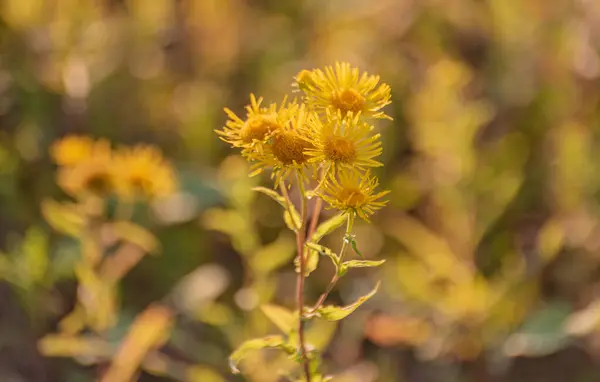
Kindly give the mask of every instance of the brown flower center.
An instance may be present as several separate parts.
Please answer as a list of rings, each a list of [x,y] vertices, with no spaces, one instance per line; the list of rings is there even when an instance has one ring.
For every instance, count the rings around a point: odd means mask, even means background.
[[[353,162],[356,158],[356,150],[352,142],[346,138],[340,137],[330,137],[325,143],[324,148],[324,152],[325,156],[328,160],[336,162],[349,163]]]
[[[258,115],[250,118],[246,122],[242,128],[240,132],[240,137],[244,143],[250,143],[255,140],[263,141],[266,137],[269,134],[280,128],[280,125],[276,123],[273,119],[262,115]]]
[[[277,159],[285,165],[290,165],[294,163],[301,164],[305,163],[307,159],[304,153],[304,151],[312,146],[309,143],[300,137],[297,133],[285,131],[282,131],[273,138],[272,147],[272,152]]]
[[[350,187],[352,188],[346,188],[342,189],[338,195],[338,200],[345,205],[349,207],[356,208],[362,206],[366,200],[366,196],[362,193],[360,189]]]
[[[153,181],[146,176],[140,174],[131,176],[130,181],[132,188],[142,195],[147,196],[152,196],[153,192]]]
[[[103,172],[96,172],[88,177],[85,182],[85,188],[95,194],[99,195],[103,195],[107,194],[111,192],[113,188],[113,183],[110,174]]]
[[[341,91],[334,95],[332,99],[332,104],[338,109],[345,113],[351,112],[356,113],[362,110],[364,106],[365,102],[365,98],[357,91],[353,89],[349,88]]]

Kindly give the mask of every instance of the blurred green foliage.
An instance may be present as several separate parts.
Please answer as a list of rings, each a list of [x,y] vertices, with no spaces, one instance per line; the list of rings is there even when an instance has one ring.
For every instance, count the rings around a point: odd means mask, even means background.
[[[162,350],[129,361],[141,363],[140,381],[205,381],[242,380],[228,373],[227,356],[243,340],[277,332],[261,304],[273,303],[293,308],[294,245],[270,199],[249,190],[262,180],[247,178],[243,161],[225,157],[228,150],[212,132],[224,123],[223,105],[240,113],[250,91],[277,102],[299,70],[344,60],[380,76],[394,89],[392,105],[387,111],[395,121],[379,123],[384,142],[383,169],[377,173],[390,193],[391,206],[374,216],[373,227],[356,222],[357,239],[366,260],[387,259],[382,274],[368,268],[341,282],[332,298],[347,306],[383,276],[381,291],[339,327],[327,323],[307,329],[318,340],[336,381],[598,381],[599,342],[600,222],[599,216],[600,2],[587,0],[454,0],[297,1],[184,0],[0,0],[0,366],[0,381],[95,381],[107,365],[91,362],[111,356],[144,338]],[[59,326],[77,304],[77,280],[86,279],[76,267],[82,244],[73,238],[79,219],[64,205],[49,200],[67,200],[57,186],[48,148],[53,141],[71,132],[127,144],[143,142],[159,145],[176,166],[183,189],[167,202],[137,208],[133,221],[154,233],[160,244],[159,256],[147,256],[111,290],[118,302],[108,342],[96,338],[60,337]],[[261,382],[276,381],[291,365],[267,351],[249,356],[246,378]],[[327,265],[312,272],[306,298],[313,302],[329,281],[333,269]],[[145,337],[168,327],[169,339]],[[44,357],[43,353],[70,357]]]

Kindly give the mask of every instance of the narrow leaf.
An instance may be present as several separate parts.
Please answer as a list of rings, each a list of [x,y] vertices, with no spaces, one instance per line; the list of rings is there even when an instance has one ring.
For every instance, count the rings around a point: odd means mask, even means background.
[[[60,233],[74,237],[78,236],[82,231],[85,220],[81,212],[81,210],[76,204],[60,203],[50,199],[42,201],[41,210],[45,220],[51,227]]]
[[[143,227],[127,221],[120,221],[114,223],[112,227],[115,235],[120,239],[133,244],[141,248],[147,253],[155,253],[159,248],[159,244],[154,235]]]
[[[145,357],[150,351],[159,347],[167,340],[170,333],[173,317],[173,312],[168,308],[158,304],[154,304],[138,315],[131,326],[127,335],[121,344],[114,357],[110,366],[106,372],[102,377],[101,382],[127,382],[133,380]]]
[[[297,211],[294,215],[295,210],[292,210],[293,217],[292,215],[291,217],[289,212],[286,208],[283,213],[283,218],[286,225],[290,230],[296,232],[299,228],[301,226],[300,217],[297,213]]]
[[[322,255],[329,257],[332,261],[335,266],[337,267],[339,263],[339,260],[337,254],[336,254],[330,249],[322,245],[311,242],[307,242],[306,245],[310,250],[315,251],[319,254]]]
[[[386,261],[384,260],[375,261],[365,260],[351,260],[345,262],[341,264],[340,271],[345,273],[348,269],[353,268],[377,267],[381,265]]]
[[[325,319],[331,321],[337,321],[342,319],[346,317],[356,310],[357,308],[372,297],[378,290],[380,283],[378,283],[373,290],[367,294],[361,297],[351,305],[341,307],[329,305],[320,307],[316,312],[317,316]]]
[[[272,335],[261,338],[257,338],[249,340],[241,344],[229,357],[229,363],[232,373],[237,374],[241,371],[236,367],[242,359],[252,352],[263,349],[270,348],[276,348],[288,350],[283,336],[279,335]]]
[[[277,305],[271,304],[266,304],[261,306],[262,311],[272,323],[276,325],[283,333],[288,334],[291,330],[293,326],[295,319],[294,313],[287,309],[283,307]]]
[[[52,357],[87,357],[95,359],[101,359],[110,358],[112,351],[111,346],[106,342],[100,338],[89,336],[74,336],[67,334],[48,334],[40,339],[37,344],[38,349],[43,356]]]
[[[327,220],[319,225],[310,239],[312,242],[317,243],[324,237],[328,235],[334,231],[338,228],[343,225],[343,223],[347,221],[347,214],[339,214]]]
[[[358,250],[357,243],[353,235],[347,235],[344,240],[348,241],[351,245],[354,251],[360,258],[364,258],[360,251]]]
[[[285,207],[286,205],[286,201],[284,197],[277,192],[275,190],[264,187],[253,187],[252,190],[255,191],[262,193],[268,196],[272,199],[279,203],[281,205]]]
[[[306,260],[304,272],[304,276],[307,277],[317,268],[319,260],[319,252],[309,249],[307,250],[306,256]],[[296,273],[300,273],[300,267],[299,258],[297,255],[294,261],[295,269]]]

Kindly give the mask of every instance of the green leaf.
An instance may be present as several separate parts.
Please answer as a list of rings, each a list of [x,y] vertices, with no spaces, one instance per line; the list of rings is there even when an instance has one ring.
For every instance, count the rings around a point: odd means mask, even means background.
[[[155,253],[159,248],[159,244],[153,234],[145,228],[133,223],[126,221],[120,221],[113,224],[113,231],[117,238],[133,244],[139,247],[147,253]]]
[[[281,349],[292,355],[296,350],[286,344],[284,337],[280,335],[272,335],[261,338],[251,339],[241,344],[229,357],[229,365],[232,373],[239,374],[240,370],[236,367],[242,359],[252,352],[263,349],[270,348]]]
[[[286,202],[285,198],[276,191],[272,189],[264,187],[253,187],[252,190],[255,191],[262,193],[268,196],[272,199],[274,200],[284,207],[286,206]]]
[[[319,307],[316,313],[317,316],[330,321],[337,321],[342,319],[346,317],[356,310],[360,306],[365,302],[371,298],[378,290],[380,285],[379,281],[373,290],[367,294],[361,297],[351,305],[341,307],[337,306],[330,305]]]
[[[319,253],[316,251],[308,249],[306,256],[307,256],[306,260],[304,276],[307,277],[317,268],[319,260]],[[295,270],[298,274],[300,271],[299,257],[297,255],[294,260]]]
[[[330,249],[322,245],[311,242],[307,242],[306,245],[310,250],[322,255],[329,257],[332,261],[336,267],[336,269],[339,264],[339,259],[337,255]]]
[[[85,222],[85,219],[77,205],[69,203],[59,203],[53,200],[48,199],[43,201],[41,205],[41,211],[47,223],[55,230],[61,233],[69,236],[76,237],[81,233]]]
[[[344,224],[347,220],[347,214],[341,213],[327,220],[319,225],[315,231],[310,239],[312,242],[317,243],[324,237],[331,233]]]
[[[345,262],[341,264],[339,273],[345,273],[348,269],[353,268],[377,267],[385,263],[385,260],[374,261],[366,260],[351,260]]]
[[[352,247],[354,251],[360,258],[364,258],[364,257],[358,249],[357,247],[357,243],[353,235],[346,235],[344,238],[345,241],[351,244]]]
[[[272,304],[266,304],[261,306],[262,311],[272,323],[276,325],[283,333],[288,334],[292,329],[297,316],[290,310],[280,306]]]
[[[291,212],[291,217],[288,211],[288,204],[285,198],[277,192],[275,190],[263,187],[254,187],[253,190],[264,194],[268,196],[272,199],[279,203],[285,209],[284,214],[284,220],[289,229],[294,231],[298,230],[301,225],[301,220],[300,215],[296,209],[293,204],[290,203],[289,209]]]
[[[299,217],[296,212],[296,218],[293,219],[290,215],[289,211],[286,208],[283,213],[283,218],[286,225],[290,230],[296,232],[299,228],[301,225],[300,221],[300,217]],[[292,213],[294,213],[294,210],[292,210]]]

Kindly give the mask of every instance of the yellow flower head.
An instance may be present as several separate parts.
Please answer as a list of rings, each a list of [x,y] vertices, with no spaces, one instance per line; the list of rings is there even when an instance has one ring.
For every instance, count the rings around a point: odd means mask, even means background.
[[[250,96],[250,104],[246,106],[247,114],[244,121],[228,108],[224,109],[229,118],[222,130],[215,130],[222,140],[230,144],[234,147],[249,148],[255,148],[260,149],[260,145],[285,123],[286,119],[295,112],[297,106],[295,102],[287,103],[285,98],[278,109],[276,104],[272,103],[267,107],[261,107],[263,100],[261,96],[258,100],[252,93]]]
[[[100,197],[106,197],[114,191],[116,183],[114,175],[113,159],[110,147],[107,141],[98,141],[93,143],[94,149],[90,151],[91,156],[83,158],[76,162],[72,162],[67,166],[65,161],[59,162],[66,165],[59,169],[57,183],[63,190],[73,196],[78,197],[88,195],[92,195]],[[71,159],[75,159],[74,155]]]
[[[273,175],[278,183],[282,179],[288,177],[293,171],[297,171],[304,176],[304,170],[309,164],[309,157],[305,152],[314,147],[308,138],[304,135],[307,131],[306,124],[310,116],[310,114],[302,104],[293,115],[291,114],[278,129],[274,131],[264,145],[263,150],[247,150],[243,151],[243,155],[251,161],[257,162],[252,166],[253,171],[253,175],[261,172],[267,168],[273,168]]]
[[[328,169],[335,170],[340,167],[359,169],[382,166],[382,164],[374,159],[382,153],[380,134],[372,134],[373,126],[360,121],[360,114],[340,119],[328,118],[323,122],[321,118],[313,114],[309,121],[307,135],[315,147],[305,150],[305,155],[310,157],[309,162],[321,163],[326,165]]]
[[[117,187],[117,191],[119,195],[128,198],[144,197],[150,199],[154,199],[170,195],[177,189],[177,180],[173,169],[170,163],[165,159],[160,151],[155,147],[147,145],[139,145],[131,148],[122,148],[115,156],[115,170],[118,178]]]
[[[85,161],[89,159],[95,155],[95,153],[100,153],[110,150],[108,141],[102,139],[95,141],[91,138],[86,136],[70,135],[61,139],[53,144],[50,150],[51,155],[56,163],[61,166],[72,166]]]
[[[303,70],[296,77],[296,86],[305,93],[307,103],[316,110],[329,110],[334,116],[339,114],[343,117],[349,114],[355,115],[360,112],[363,117],[392,119],[380,110],[391,102],[391,90],[389,86],[383,83],[378,85],[380,78],[375,75],[370,75],[364,71],[359,77],[359,69],[351,67],[349,63],[342,63],[336,62],[335,67],[327,66],[324,71],[317,69],[311,71]]]
[[[367,222],[369,221],[369,216],[387,204],[387,201],[378,200],[390,192],[384,191],[378,193],[374,193],[375,189],[379,184],[376,176],[371,176],[369,171],[363,174],[353,171],[338,171],[337,174],[331,173],[323,185],[320,194],[321,198],[329,204],[330,208],[334,208],[349,213],[355,213]]]

